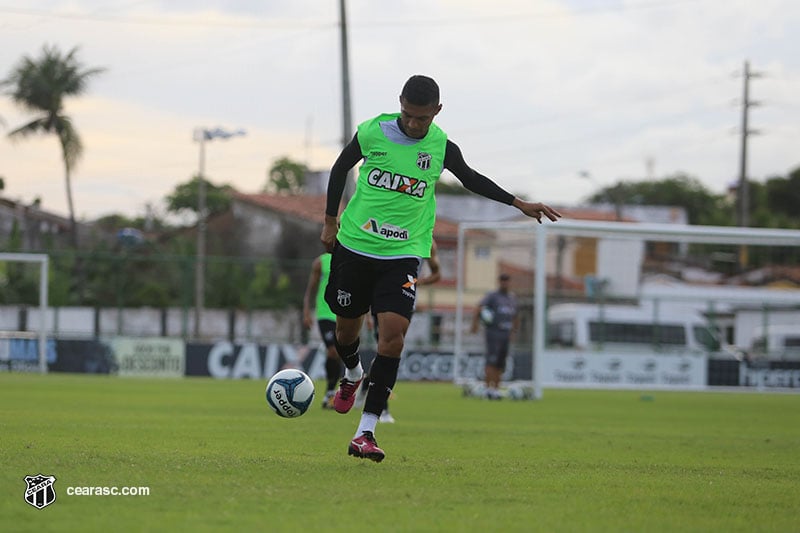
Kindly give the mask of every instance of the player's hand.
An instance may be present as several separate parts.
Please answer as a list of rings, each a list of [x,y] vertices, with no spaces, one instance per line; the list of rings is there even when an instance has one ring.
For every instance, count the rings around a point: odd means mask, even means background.
[[[562,215],[554,209],[542,203],[529,202],[516,198],[512,204],[526,215],[536,219],[540,224],[541,222],[542,216],[545,216],[550,220],[554,222],[558,220]]]
[[[326,215],[320,239],[327,252],[332,252],[333,250],[338,232],[338,224],[336,218]]]
[[[429,276],[424,277],[417,280],[417,285],[420,286],[430,285],[438,282],[441,278],[440,274],[436,273]]]

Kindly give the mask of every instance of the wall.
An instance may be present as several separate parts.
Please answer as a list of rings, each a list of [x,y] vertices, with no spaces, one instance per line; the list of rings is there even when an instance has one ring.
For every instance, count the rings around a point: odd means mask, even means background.
[[[47,335],[60,338],[83,339],[121,335],[137,337],[153,336],[174,337],[184,337],[184,332],[194,332],[194,310],[179,308],[158,309],[152,308],[134,308],[126,309],[108,308],[96,309],[85,307],[65,307],[53,309],[49,307],[46,313]],[[202,316],[202,340],[224,339],[243,340],[257,340],[264,339],[283,342],[299,342],[301,338],[300,312],[296,309],[269,311],[234,311],[214,309],[205,309]],[[38,331],[41,321],[38,307],[12,306],[0,306],[0,331]]]

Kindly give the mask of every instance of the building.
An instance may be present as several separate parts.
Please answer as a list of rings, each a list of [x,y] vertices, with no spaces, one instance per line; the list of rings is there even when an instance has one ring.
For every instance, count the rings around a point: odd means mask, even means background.
[[[0,197],[0,236],[3,240],[3,248],[7,250],[13,245],[14,251],[29,252],[39,251],[49,248],[61,249],[70,246],[70,219],[44,210],[37,201],[29,205],[4,197]],[[77,222],[79,240],[84,243],[92,234],[93,230],[91,225]]]

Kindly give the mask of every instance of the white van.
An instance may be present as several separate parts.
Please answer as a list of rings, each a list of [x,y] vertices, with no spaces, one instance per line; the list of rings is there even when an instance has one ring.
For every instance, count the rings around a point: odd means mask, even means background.
[[[613,351],[618,353],[647,352],[697,354],[705,354],[721,350],[718,336],[711,330],[701,314],[695,310],[666,306],[662,307],[607,304],[555,304],[548,309],[547,321],[548,347],[584,350]]]
[[[755,328],[751,345],[747,355],[749,359],[789,361],[800,361],[800,326],[776,325]]]

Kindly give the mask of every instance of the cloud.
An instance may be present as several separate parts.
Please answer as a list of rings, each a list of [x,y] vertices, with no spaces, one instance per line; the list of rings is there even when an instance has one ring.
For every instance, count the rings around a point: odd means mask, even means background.
[[[751,110],[751,126],[764,134],[751,137],[749,172],[754,179],[786,173],[800,162],[795,147],[800,131],[800,58],[792,45],[793,28],[800,26],[800,4],[791,0],[729,0],[550,0],[546,2],[459,0],[377,2],[349,0],[348,17],[353,125],[380,112],[395,111],[401,85],[411,73],[430,73],[441,83],[444,108],[437,121],[462,148],[468,162],[508,189],[554,203],[573,204],[592,192],[577,171],[589,170],[600,185],[647,176],[649,160],[657,178],[682,171],[697,177],[713,192],[721,193],[738,174],[741,77],[736,77],[746,59],[765,76],[751,80],[751,96],[764,104]],[[43,34],[64,50],[80,44],[83,63],[109,69],[90,84],[88,95],[67,104],[86,143],[86,155],[75,177],[78,212],[90,217],[111,210],[135,214],[190,177],[197,167],[197,145],[191,141],[191,130],[200,125],[248,129],[248,136],[210,145],[206,158],[210,179],[231,183],[245,191],[259,190],[271,161],[286,154],[322,169],[331,166],[343,138],[338,12],[334,3],[311,0],[283,3],[259,2],[135,2],[120,7],[97,1],[32,3],[32,14],[2,11],[0,77],[23,55],[39,52]],[[0,140],[0,172],[7,176],[8,194],[42,195],[46,205],[64,205],[58,152],[51,139],[12,144]],[[12,126],[23,116],[0,98],[0,114]]]
[[[193,130],[198,127],[216,127],[216,123],[201,124],[183,116],[166,113],[158,109],[95,97],[87,97],[74,103],[69,110],[82,137],[85,152],[74,173],[73,188],[77,214],[86,218],[117,212],[128,214],[143,213],[146,204],[156,205],[179,184],[187,181],[198,173],[200,164],[199,145],[193,141]],[[228,183],[243,191],[258,191],[265,185],[267,169],[283,154],[302,161],[309,155],[301,138],[262,128],[250,128],[244,137],[207,141],[205,148],[205,176],[216,184]],[[2,144],[5,163],[2,167],[6,177],[6,194],[29,201],[38,196],[43,196],[45,207],[66,213],[63,170],[59,148],[54,136],[42,136]],[[332,151],[317,150],[310,153],[312,166],[318,166],[336,156]],[[218,124],[229,129],[239,128],[237,124]]]

